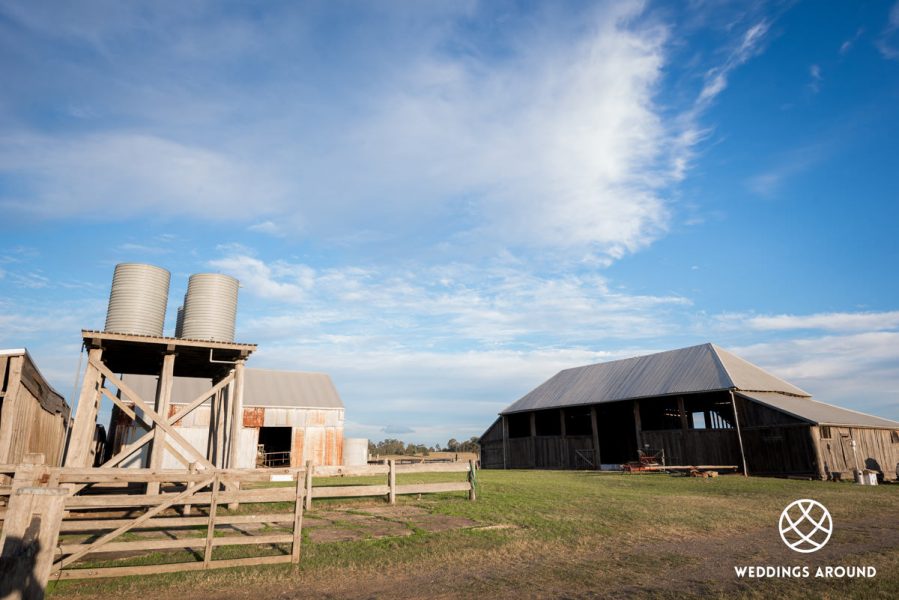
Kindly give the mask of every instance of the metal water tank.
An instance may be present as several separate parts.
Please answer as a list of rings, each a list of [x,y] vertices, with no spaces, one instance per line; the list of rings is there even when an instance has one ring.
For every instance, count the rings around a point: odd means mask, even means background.
[[[153,265],[136,263],[121,263],[115,267],[108,307],[105,329],[108,332],[157,336],[162,336],[168,296],[170,277],[169,271]]]
[[[368,439],[358,438],[344,438],[343,455],[343,461],[345,466],[351,466],[366,465],[368,462]]]
[[[230,342],[234,341],[239,281],[226,274],[195,274],[190,276],[183,308],[183,323],[180,338],[191,339]]]
[[[174,337],[178,338],[182,338],[184,315],[184,305],[178,307],[177,311],[175,328]]]

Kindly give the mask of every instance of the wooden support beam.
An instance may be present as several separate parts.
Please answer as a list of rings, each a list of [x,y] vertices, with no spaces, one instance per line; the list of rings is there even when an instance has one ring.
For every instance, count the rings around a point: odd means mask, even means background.
[[[156,412],[164,418],[168,419],[168,413],[174,381],[174,365],[176,354],[168,353],[163,356],[163,363],[157,385]],[[154,434],[151,447],[148,468],[157,469],[161,468],[165,452],[165,430],[159,427],[154,427]],[[159,483],[152,482],[148,484],[146,492],[150,494],[157,494],[159,490]]]
[[[314,466],[312,461],[308,460],[306,463],[306,468],[304,476],[305,490],[305,510],[312,510],[313,486],[313,480]]]
[[[677,406],[682,430],[688,430],[689,428],[687,416],[685,408],[685,402],[683,396],[677,396]]]
[[[208,390],[202,393],[170,417],[168,419],[169,423],[173,424],[182,419],[209,399],[210,397],[217,396],[222,389],[229,384],[233,377],[233,372],[232,372]]]
[[[469,501],[476,501],[476,491],[475,487],[476,477],[476,464],[474,460],[469,460],[469,470],[468,481],[470,486],[469,495]]]
[[[529,432],[530,438],[529,459],[530,467],[535,469],[537,465],[536,456],[536,411],[532,411],[529,415]]]
[[[229,468],[238,468],[241,431],[243,430],[243,397],[245,373],[245,360],[241,360],[235,365],[234,374],[234,398],[232,399],[231,414],[230,445]],[[229,510],[238,510],[239,504],[235,502],[228,505]],[[235,489],[239,489],[240,485],[237,481]]]
[[[819,478],[822,480],[828,480],[827,466],[822,452],[820,438],[820,426],[810,426],[808,430],[814,455],[814,466]]]
[[[600,469],[600,451],[598,427],[598,418],[596,405],[591,406],[591,423],[592,441],[594,449],[594,460],[595,462],[594,467],[595,471]]]
[[[503,468],[506,469],[510,468],[509,461],[508,436],[508,421],[507,416],[503,415],[501,416],[502,422],[503,450]]]
[[[209,469],[214,469],[213,464],[169,424],[167,419],[148,406],[132,388],[118,378],[101,362],[95,365],[105,377],[142,411],[145,417],[153,428],[161,428],[198,463]]]
[[[96,421],[101,395],[100,389],[103,385],[101,369],[97,366],[102,364],[103,348],[91,348],[88,353],[88,360],[83,380],[64,464],[71,467],[85,467],[93,465],[94,446],[93,441],[96,425]]]
[[[730,390],[731,401],[734,413],[734,420],[736,427],[742,462],[743,475],[748,477],[748,471],[740,426],[738,413],[733,390]]]
[[[639,400],[633,400],[635,430],[637,447],[637,455],[635,459],[639,457],[639,452],[643,450],[642,437],[642,430],[640,413]]]
[[[559,408],[560,424],[561,454],[562,468],[570,468],[573,466],[570,460],[570,454],[568,445],[567,434],[566,414],[564,408]]]

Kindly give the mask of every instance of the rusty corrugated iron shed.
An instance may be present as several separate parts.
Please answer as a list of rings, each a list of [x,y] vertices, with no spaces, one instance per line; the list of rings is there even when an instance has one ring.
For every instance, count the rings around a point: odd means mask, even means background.
[[[247,368],[245,372],[244,395],[244,406],[251,407],[307,408],[343,408],[343,404],[338,393],[329,376],[323,373],[281,371]],[[210,380],[199,378],[175,377],[171,401],[176,404],[189,402],[211,386]],[[142,398],[152,399],[155,394],[157,377],[145,375],[126,375],[124,379]]]

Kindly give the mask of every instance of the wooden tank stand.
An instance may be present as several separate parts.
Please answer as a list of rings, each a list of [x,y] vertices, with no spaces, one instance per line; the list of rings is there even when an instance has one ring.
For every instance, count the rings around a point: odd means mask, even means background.
[[[199,469],[235,468],[238,455],[238,442],[243,419],[243,385],[245,362],[257,345],[113,333],[84,330],[81,335],[88,350],[88,358],[64,464],[68,467],[93,467],[95,460],[94,433],[101,399],[105,396],[126,415],[146,428],[146,433],[101,464],[100,468],[117,466],[145,446],[150,446],[146,467],[160,469],[166,451],[186,466],[193,464]],[[173,425],[211,398],[216,415],[215,424],[210,423],[210,436],[205,452],[200,452],[178,432]],[[213,385],[174,414],[170,409],[173,384],[176,376],[212,379]],[[152,403],[139,396],[117,373],[159,376],[155,399]],[[225,428],[223,411],[226,396],[230,405],[229,428]],[[159,492],[157,484],[147,492],[153,494]],[[119,393],[113,393],[107,385],[113,386]]]

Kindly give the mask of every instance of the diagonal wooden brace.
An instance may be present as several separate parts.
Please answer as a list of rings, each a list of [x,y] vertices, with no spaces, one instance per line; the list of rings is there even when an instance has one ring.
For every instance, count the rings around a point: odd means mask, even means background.
[[[174,440],[186,451],[190,454],[194,460],[208,469],[215,469],[214,465],[179,433],[173,426],[169,424],[167,419],[160,415],[143,401],[136,392],[120,379],[101,362],[92,363],[98,370],[130,400],[144,413],[145,421],[147,417],[152,421],[152,426],[160,428]]]
[[[201,481],[189,486],[186,490],[169,498],[149,510],[140,517],[104,535],[88,546],[71,555],[54,565],[53,569],[54,573],[94,551],[129,530],[140,525],[173,505],[178,504],[215,480],[217,476],[215,473]]]

